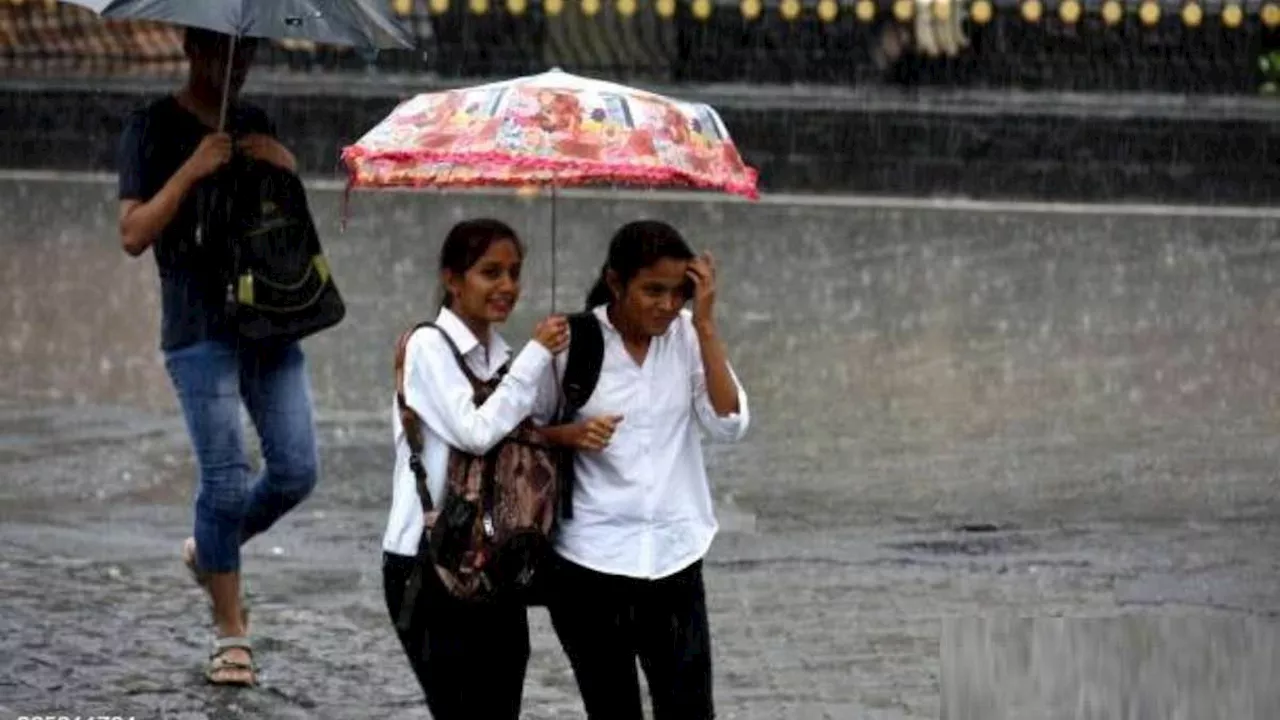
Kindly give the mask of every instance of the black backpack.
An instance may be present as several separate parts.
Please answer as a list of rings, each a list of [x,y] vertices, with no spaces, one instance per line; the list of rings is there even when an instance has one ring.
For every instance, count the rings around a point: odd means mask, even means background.
[[[218,181],[206,184],[198,195],[201,230],[209,243],[221,250],[220,264],[225,268],[225,309],[227,321],[241,339],[253,343],[290,343],[338,324],[345,317],[345,304],[335,284],[316,231],[303,184],[295,174],[266,163],[237,156],[218,173]]]
[[[568,315],[571,339],[562,386],[562,401],[553,424],[561,424],[573,422],[579,410],[588,401],[595,390],[603,363],[604,349],[603,331],[594,313],[590,310]],[[572,518],[572,494],[576,478],[574,470],[574,451],[563,447],[559,452],[558,466],[561,477],[560,489],[561,517]]]

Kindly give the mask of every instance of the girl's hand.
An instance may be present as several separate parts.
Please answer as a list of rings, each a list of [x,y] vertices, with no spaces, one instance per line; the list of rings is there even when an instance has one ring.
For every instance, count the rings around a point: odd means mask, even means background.
[[[693,310],[693,323],[700,328],[706,328],[714,325],[714,305],[716,293],[716,274],[714,260],[711,253],[707,252],[689,263],[687,274],[694,285]]]
[[[609,445],[617,427],[623,419],[622,415],[595,416],[575,426],[574,441],[573,445],[577,450],[594,451],[600,451]]]
[[[569,328],[567,319],[561,315],[552,315],[542,320],[534,330],[533,339],[544,347],[554,355],[561,353],[569,346]]]

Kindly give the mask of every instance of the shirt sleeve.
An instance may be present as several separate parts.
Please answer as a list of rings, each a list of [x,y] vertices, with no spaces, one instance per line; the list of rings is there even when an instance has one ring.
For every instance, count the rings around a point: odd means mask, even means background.
[[[473,389],[445,340],[437,330],[426,328],[414,334],[406,350],[405,393],[406,402],[421,418],[423,423],[452,447],[477,456],[486,453],[531,413],[537,399],[540,376],[545,373],[551,358],[549,351],[535,341],[530,341],[516,357],[505,376],[483,405],[477,407],[473,400]]]
[[[551,360],[546,370],[541,373],[538,383],[537,398],[532,415],[534,422],[541,426],[550,426],[556,419],[556,414],[560,407],[562,391],[561,391],[568,355],[567,350]]]
[[[691,320],[687,315],[682,315],[681,319],[683,334],[688,340],[688,354],[694,410],[700,424],[710,437],[720,442],[738,442],[744,437],[748,428],[750,415],[746,392],[730,364],[729,371],[737,390],[738,412],[723,417],[717,413],[710,400],[702,358],[700,342]]]
[[[145,116],[140,113],[133,113],[126,122],[119,140],[117,151],[118,185],[118,200],[135,200],[146,202],[153,196],[156,190],[148,180],[145,136],[147,124]]]

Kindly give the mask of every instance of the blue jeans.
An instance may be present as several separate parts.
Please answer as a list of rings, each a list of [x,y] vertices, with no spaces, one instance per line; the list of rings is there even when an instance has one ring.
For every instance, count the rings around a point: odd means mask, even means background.
[[[165,353],[165,364],[177,392],[197,460],[199,476],[194,529],[198,567],[205,572],[238,572],[241,544],[266,529],[310,494],[317,480],[318,463],[310,388],[304,355],[297,343],[273,349],[243,348],[217,341],[205,341]],[[244,443],[240,409],[242,400],[257,431],[264,456],[264,470],[249,486],[250,464]]]

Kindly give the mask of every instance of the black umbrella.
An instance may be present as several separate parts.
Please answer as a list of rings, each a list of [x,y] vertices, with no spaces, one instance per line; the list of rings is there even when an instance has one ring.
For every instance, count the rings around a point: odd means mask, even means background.
[[[246,37],[307,40],[319,43],[369,48],[414,48],[413,36],[379,7],[382,3],[372,0],[63,0],[90,9],[104,18],[151,20],[220,32],[233,38]],[[224,125],[229,92],[224,88],[219,127]],[[229,54],[235,54],[235,41],[230,44]],[[229,86],[231,75],[228,71],[225,81]]]

